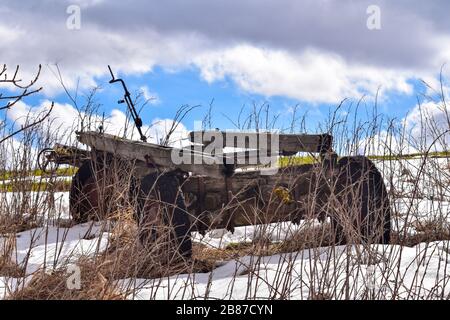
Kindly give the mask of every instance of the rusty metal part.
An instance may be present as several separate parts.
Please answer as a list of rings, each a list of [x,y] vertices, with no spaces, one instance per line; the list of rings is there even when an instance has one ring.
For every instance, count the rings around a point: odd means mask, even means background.
[[[58,170],[59,164],[59,163],[51,160],[54,158],[55,150],[51,148],[45,148],[39,152],[37,158],[37,162],[39,169],[43,172],[48,174],[53,173]],[[47,169],[51,162],[55,166],[51,169]]]
[[[41,160],[39,165],[41,169],[45,169],[46,162],[52,162],[58,165],[64,164],[79,167],[87,160],[91,159],[91,153],[87,150],[80,149],[76,147],[59,144],[55,144],[54,148],[46,148],[41,151],[38,156]]]

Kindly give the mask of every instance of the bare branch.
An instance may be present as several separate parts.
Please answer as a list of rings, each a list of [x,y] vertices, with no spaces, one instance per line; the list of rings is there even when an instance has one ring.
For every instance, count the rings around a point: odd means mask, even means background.
[[[9,109],[24,98],[31,95],[36,93],[42,90],[42,87],[35,89],[31,89],[36,83],[39,78],[41,71],[41,64],[39,67],[35,77],[31,80],[29,84],[25,85],[21,85],[20,83],[23,79],[18,79],[19,66],[17,65],[15,69],[12,77],[8,78],[7,70],[7,66],[4,64],[0,72],[0,84],[8,84],[17,89],[22,91],[15,95],[2,96],[4,95],[0,93],[0,101],[5,100],[9,101],[4,106],[0,106],[0,110]]]
[[[0,139],[0,144],[14,136],[32,127],[41,123],[47,118],[48,118],[52,111],[54,106],[54,102],[52,102],[51,106],[48,112],[41,118],[19,129],[7,136]]]

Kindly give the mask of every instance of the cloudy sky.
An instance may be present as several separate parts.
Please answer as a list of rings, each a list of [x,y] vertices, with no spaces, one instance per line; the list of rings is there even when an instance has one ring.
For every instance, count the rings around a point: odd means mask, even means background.
[[[128,1],[84,0],[0,0],[0,61],[10,66],[21,65],[22,78],[31,77],[40,63],[44,67],[40,82],[44,91],[8,113],[8,119],[19,123],[25,112],[45,109],[50,99],[57,102],[55,113],[60,123],[73,125],[76,113],[56,77],[54,64],[58,63],[67,87],[74,93],[77,88],[81,96],[94,86],[101,86],[96,100],[101,104],[99,114],[105,113],[115,127],[120,127],[124,117],[124,106],[115,104],[120,97],[120,88],[110,85],[107,65],[126,80],[133,93],[140,91],[151,101],[141,110],[145,125],[173,117],[178,107],[185,104],[200,105],[182,124],[192,130],[194,120],[201,120],[213,98],[213,125],[222,128],[233,127],[228,118],[236,119],[242,106],[250,111],[254,104],[269,103],[274,113],[279,115],[280,127],[287,125],[294,105],[311,116],[310,130],[344,98],[357,101],[364,95],[368,104],[378,91],[381,111],[390,117],[411,121],[407,113],[414,113],[418,95],[429,90],[421,83],[421,79],[438,89],[440,68],[450,60],[450,4],[446,1],[404,1],[258,0],[172,0],[164,1],[132,0]],[[374,9],[379,8],[379,27],[373,28]],[[450,66],[443,67],[444,78],[450,74]],[[420,95],[427,106],[427,97]]]

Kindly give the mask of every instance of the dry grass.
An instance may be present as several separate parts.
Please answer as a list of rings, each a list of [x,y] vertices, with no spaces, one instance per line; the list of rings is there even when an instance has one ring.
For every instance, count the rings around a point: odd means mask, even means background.
[[[261,238],[255,239],[251,242],[230,243],[224,248],[213,248],[198,244],[194,244],[194,257],[197,259],[211,261],[217,263],[230,260],[249,255],[256,256],[269,256],[283,253],[296,252],[311,248],[333,245],[332,232],[330,224],[326,223],[320,225],[305,227],[295,232],[292,237],[286,240],[278,242],[271,242],[270,240]]]
[[[212,270],[216,262],[200,254],[199,246],[195,245],[193,249],[194,252],[192,260],[186,260],[176,255],[168,255],[160,250],[156,246],[150,249],[142,247],[138,240],[137,229],[137,225],[134,219],[132,209],[114,213],[109,219],[113,225],[109,242],[108,249],[97,257],[97,262],[100,266],[101,272],[109,279],[120,279],[132,277],[141,278],[153,278],[164,277],[181,273],[204,272],[208,272]]]
[[[10,234],[19,233],[23,231],[29,230],[41,226],[41,222],[29,217],[20,216],[19,214],[15,216],[0,216],[0,235],[5,234]]]
[[[446,231],[438,232],[432,232],[434,231],[423,233],[425,232],[420,232],[416,234],[411,235],[409,234],[404,236],[402,232],[391,232],[391,244],[396,245],[400,245],[404,246],[413,247],[421,243],[426,243],[438,241],[443,241],[450,240],[450,231]]]
[[[20,266],[12,259],[14,251],[16,247],[16,238],[14,234],[10,234],[4,236],[0,241],[0,276],[17,278],[25,276],[25,269],[21,266]]]
[[[77,265],[81,271],[81,284],[80,289],[70,289],[67,284],[68,278],[68,274],[66,270],[58,270],[51,273],[39,272],[35,274],[27,285],[8,296],[9,300],[122,300],[126,298],[115,288],[113,283],[108,280],[101,272],[100,267],[96,262],[88,258],[83,258],[77,261]]]
[[[415,246],[420,243],[427,243],[437,241],[441,241],[450,240],[450,226],[444,219],[440,218],[435,219],[417,220],[409,224],[416,232],[413,234],[406,233],[402,231],[391,232],[391,244],[393,244],[411,247]]]
[[[308,300],[332,300],[332,295],[328,293],[323,293],[319,292],[317,293],[313,293],[310,295]]]
[[[25,269],[14,262],[8,257],[2,256],[0,256],[0,277],[6,277],[17,278],[24,277],[25,275]]]

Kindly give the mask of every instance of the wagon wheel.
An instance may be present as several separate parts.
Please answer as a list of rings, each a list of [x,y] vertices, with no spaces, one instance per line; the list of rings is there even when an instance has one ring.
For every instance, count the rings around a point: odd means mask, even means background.
[[[73,220],[77,223],[83,223],[88,221],[90,216],[96,212],[98,205],[98,193],[95,187],[95,180],[91,161],[85,161],[79,168],[73,178],[69,195],[69,200],[70,214]]]
[[[144,247],[149,248],[154,248],[159,246],[167,252],[178,252],[183,258],[190,258],[192,253],[192,245],[190,235],[190,222],[183,196],[177,176],[171,173],[160,174],[156,173],[151,173],[141,180],[137,202],[137,214],[139,229],[139,238]],[[168,251],[165,250],[168,245],[170,247]]]
[[[359,156],[357,157],[347,157],[341,158],[338,162],[339,171],[335,191],[338,211],[331,215],[333,224],[336,231],[336,239],[337,243],[341,243],[363,238],[362,239],[364,243],[375,243],[388,244],[390,240],[391,220],[391,214],[388,195],[382,176],[373,163],[366,157]]]
[[[50,160],[55,152],[52,148],[45,148],[38,153],[37,160],[38,167],[45,173],[52,173],[56,172],[59,166],[60,165],[56,162],[52,160]]]
[[[108,193],[107,189],[110,185],[106,184],[104,179],[106,178],[105,169],[100,162],[93,163],[91,160],[86,160],[80,167],[72,179],[71,190],[70,188],[69,198],[70,214],[73,220],[77,223],[83,223],[89,220],[98,218],[102,215],[102,211],[106,211],[106,205],[108,201],[107,197]]]

